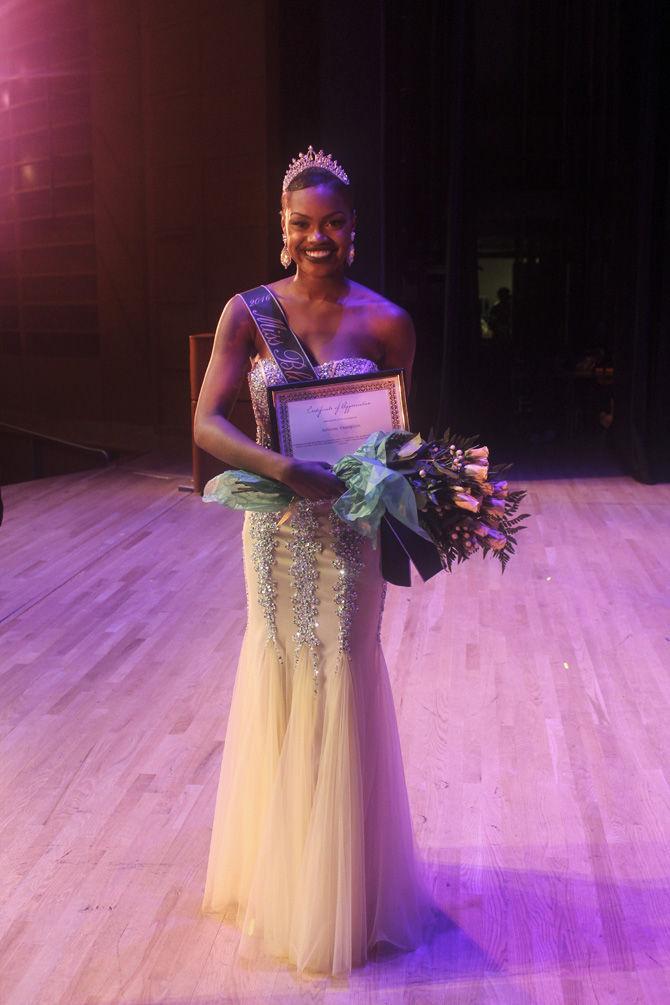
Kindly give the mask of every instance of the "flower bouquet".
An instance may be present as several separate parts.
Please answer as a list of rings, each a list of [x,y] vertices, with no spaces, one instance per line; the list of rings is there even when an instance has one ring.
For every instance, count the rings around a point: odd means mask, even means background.
[[[420,435],[405,431],[372,434],[355,452],[340,459],[331,470],[346,484],[346,490],[333,504],[334,511],[375,545],[381,519],[386,512],[436,547],[443,568],[451,571],[453,564],[466,560],[479,550],[484,557],[490,552],[500,561],[503,572],[516,546],[516,535],[528,513],[517,514],[525,490],[510,491],[508,481],[498,479],[512,464],[490,466],[488,446],[475,446],[476,437],[461,437],[447,429],[442,438],[425,440]],[[203,502],[216,502],[237,509],[289,513],[295,496],[285,484],[244,471],[225,471],[210,480],[204,488]]]

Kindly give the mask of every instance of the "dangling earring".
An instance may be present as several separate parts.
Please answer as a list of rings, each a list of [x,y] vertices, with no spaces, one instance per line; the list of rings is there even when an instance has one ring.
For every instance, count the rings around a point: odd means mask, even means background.
[[[287,246],[287,240],[284,234],[283,241],[283,246],[282,250],[280,254],[280,261],[284,269],[288,269],[290,266],[292,260],[289,252]]]
[[[351,235],[351,243],[348,250],[347,257],[347,265],[351,266],[353,264],[355,257],[355,250],[354,246],[355,232],[356,231],[352,230]]]

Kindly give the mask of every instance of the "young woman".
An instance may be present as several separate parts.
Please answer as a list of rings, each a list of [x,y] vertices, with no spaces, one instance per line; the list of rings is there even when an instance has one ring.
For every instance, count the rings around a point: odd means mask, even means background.
[[[279,523],[279,514],[247,513],[244,520],[243,547],[248,614],[226,732],[202,910],[233,920],[242,930],[237,953],[248,961],[262,954],[286,958],[300,970],[342,975],[364,962],[377,943],[410,950],[421,942],[432,905],[416,856],[394,706],[379,636],[386,588],[380,569],[380,552],[336,516],[330,505],[344,488],[327,464],[298,461],[271,450],[266,385],[282,382],[282,375],[242,299],[235,295],[222,312],[194,420],[197,445],[230,464],[284,482],[300,498],[289,521]],[[412,321],[404,310],[344,275],[353,258],[356,216],[348,177],[333,159],[311,149],[287,170],[281,201],[282,263],[296,262],[296,274],[268,285],[321,379],[402,366],[408,387],[416,343]],[[251,359],[249,379],[258,437],[255,444],[223,417]]]

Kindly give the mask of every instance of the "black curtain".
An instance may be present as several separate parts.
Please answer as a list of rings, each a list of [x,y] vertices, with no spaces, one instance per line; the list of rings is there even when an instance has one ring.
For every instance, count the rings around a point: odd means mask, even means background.
[[[668,76],[663,65],[670,47],[667,0],[546,0],[427,0],[417,5],[398,0],[312,5],[302,0],[280,0],[276,9],[280,87],[271,114],[278,127],[276,177],[289,156],[308,142],[330,145],[354,176],[361,218],[359,254],[352,276],[406,307],[415,319],[419,341],[411,406],[413,426],[425,434],[449,425],[499,442],[504,434],[541,452],[549,434],[567,439],[570,453],[587,443],[614,447],[627,472],[648,483],[669,477],[667,385],[670,379],[668,335]],[[504,246],[514,260],[516,342],[512,352],[492,353],[481,336],[478,295],[478,256]],[[613,363],[614,381],[580,380],[579,365],[596,351],[607,373]],[[613,424],[604,422],[613,396]]]
[[[474,34],[475,8],[470,0],[451,0],[446,6],[446,22],[443,40],[445,65],[447,69],[446,90],[450,100],[445,104],[446,159],[443,165],[446,206],[444,245],[444,301],[441,331],[440,386],[435,412],[436,432],[441,434],[449,424],[460,429],[473,420],[469,418],[477,396],[476,385],[463,380],[464,374],[473,376],[476,370],[476,348],[479,337],[475,168],[473,127],[475,112],[473,102],[474,76]],[[475,434],[483,431],[470,429]]]
[[[666,67],[670,45],[670,8],[664,0],[643,0],[621,5],[620,63],[619,67],[621,132],[617,163],[619,196],[615,205],[618,291],[610,317],[615,331],[615,426],[617,443],[628,470],[640,481],[651,483],[670,480],[670,363],[669,330],[670,298],[669,198],[670,174],[668,157],[669,139],[670,78]]]
[[[473,5],[466,0],[432,0],[416,5],[390,0],[385,4],[385,74],[386,294],[411,312],[417,331],[417,351],[411,407],[413,427],[426,435],[433,429],[441,434],[447,424],[467,426],[474,391],[463,376],[472,369],[473,332],[477,327],[476,245],[472,159],[472,133]]]
[[[384,244],[383,123],[383,0],[341,0],[336,4],[322,0],[316,3],[305,0],[279,0],[268,5],[270,32],[268,39],[269,57],[277,62],[278,94],[268,95],[268,127],[276,137],[277,157],[271,167],[278,205],[281,178],[290,159],[311,145],[332,154],[352,177],[357,207],[356,260],[350,272],[352,279],[375,289],[383,289]],[[273,221],[279,235],[279,221],[273,206]],[[281,267],[275,266],[277,276],[283,274]]]

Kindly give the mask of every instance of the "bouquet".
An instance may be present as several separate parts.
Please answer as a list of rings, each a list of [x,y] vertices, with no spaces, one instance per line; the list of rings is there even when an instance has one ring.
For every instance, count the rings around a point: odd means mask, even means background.
[[[372,434],[354,453],[344,456],[333,467],[333,472],[346,484],[346,491],[332,504],[335,512],[375,545],[380,522],[386,512],[435,545],[443,567],[448,570],[480,550],[484,558],[490,553],[500,561],[503,572],[516,546],[516,534],[525,527],[522,522],[530,514],[517,512],[526,491],[511,491],[507,481],[499,478],[512,464],[490,466],[488,446],[476,446],[476,437],[463,437],[447,429],[442,438],[425,440],[420,435],[405,431]],[[216,502],[237,509],[284,513],[288,517],[295,496],[285,484],[249,472],[237,470],[224,472],[210,480],[204,488],[203,502]]]

